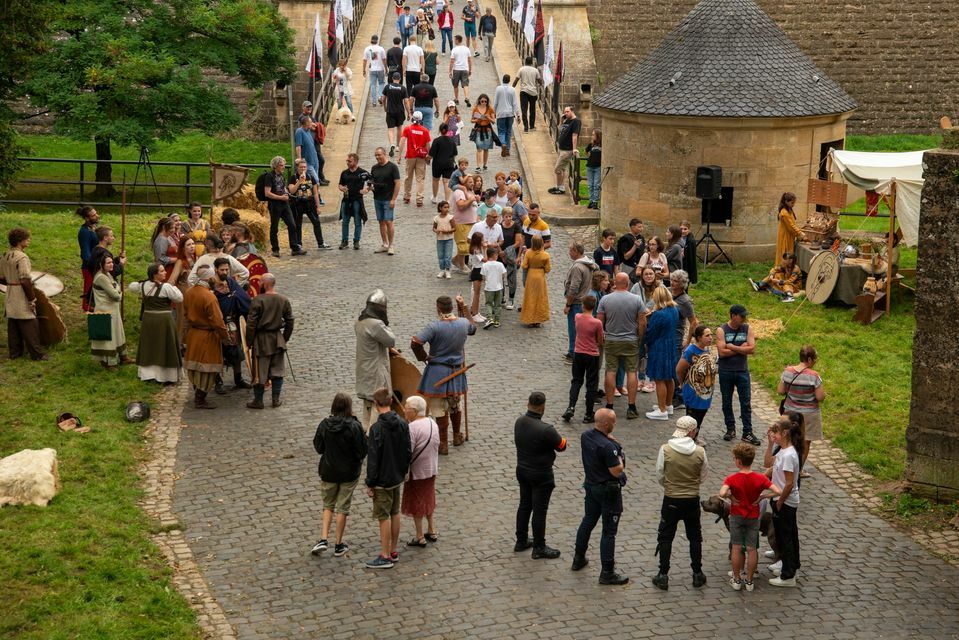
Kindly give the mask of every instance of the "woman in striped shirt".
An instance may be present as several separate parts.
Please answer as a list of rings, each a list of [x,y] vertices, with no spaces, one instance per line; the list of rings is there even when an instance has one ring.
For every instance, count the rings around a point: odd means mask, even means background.
[[[821,375],[813,368],[818,358],[816,350],[812,345],[804,345],[800,350],[800,364],[786,367],[781,376],[777,389],[778,393],[785,396],[784,410],[802,413],[805,424],[805,436],[801,458],[803,465],[807,458],[811,441],[823,439],[822,419],[820,405],[826,396]]]

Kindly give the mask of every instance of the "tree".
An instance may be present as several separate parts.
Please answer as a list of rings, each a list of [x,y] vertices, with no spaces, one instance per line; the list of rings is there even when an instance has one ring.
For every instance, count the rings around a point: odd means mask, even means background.
[[[49,53],[36,60],[28,86],[33,104],[46,106],[55,116],[54,130],[76,139],[94,141],[98,160],[111,160],[111,143],[147,146],[157,139],[170,140],[188,129],[211,133],[226,130],[240,123],[240,116],[222,87],[204,75],[210,68],[239,77],[252,89],[270,81],[291,82],[294,74],[293,33],[273,3],[260,0],[223,0],[213,3],[202,0],[76,0],[62,3],[50,26],[54,34]],[[114,195],[111,164],[100,163],[95,177],[100,183],[94,193],[100,196]]]
[[[9,101],[22,95],[23,83],[33,69],[33,64],[38,56],[42,55],[47,42],[48,25],[54,0],[35,0],[30,2],[0,2],[0,24],[4,25],[0,32],[0,79],[0,194],[5,194],[14,184],[22,163],[16,158],[25,151],[13,126],[17,116],[9,105]]]

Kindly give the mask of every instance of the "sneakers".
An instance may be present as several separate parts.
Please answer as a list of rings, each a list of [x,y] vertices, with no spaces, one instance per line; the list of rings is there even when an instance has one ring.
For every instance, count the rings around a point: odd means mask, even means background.
[[[742,436],[741,441],[749,444],[755,446],[760,446],[761,442],[756,436],[751,433],[750,434],[746,434]]]
[[[656,388],[655,387],[655,383],[651,381],[648,381],[642,384],[641,391],[644,393],[650,393],[655,392]]]
[[[569,353],[564,353],[562,357],[562,358],[566,363],[571,364],[573,360],[573,354]]]
[[[574,414],[574,407],[570,406],[566,410],[561,416],[563,421],[569,423]]]
[[[360,249],[360,245],[359,241],[354,241],[353,244],[353,248],[354,250],[358,250]]]
[[[452,279],[451,272],[448,268],[444,273],[444,277],[447,279]]]
[[[583,416],[582,422],[585,424],[591,424],[595,422],[595,414],[591,412]]]
[[[318,555],[322,552],[328,550],[328,542],[325,538],[317,542],[312,548],[310,552],[313,555]]]
[[[441,270],[443,271],[439,271],[436,275],[436,279],[437,278],[441,279],[445,277],[446,272],[445,270]]]
[[[746,581],[744,580],[742,584],[747,592],[752,592],[754,589],[754,583],[751,581]]]
[[[650,411],[645,414],[647,418],[652,420],[667,421],[669,418],[669,414],[665,411],[661,411],[657,408],[651,411]]]
[[[565,194],[565,188],[563,187],[553,187],[549,189],[548,188],[548,193],[555,195],[558,195]]]
[[[494,323],[492,319],[486,319],[483,325],[483,329],[486,330],[492,327],[493,327]]]
[[[751,286],[755,292],[759,292],[760,288],[759,283],[758,283],[751,278],[747,278]]]
[[[394,563],[400,562],[399,561],[399,556],[398,552],[394,551],[392,553],[391,551],[390,561]]]
[[[736,435],[736,433],[733,429],[732,431],[727,431],[723,436],[723,440],[726,441],[730,441],[734,439]]]
[[[432,196],[430,200],[432,204],[437,204],[439,203],[439,199],[436,196]]]
[[[795,301],[795,299],[792,295],[788,294],[785,294],[781,300],[782,303],[791,303]]]
[[[782,577],[774,577],[769,580],[769,584],[773,586],[780,587],[790,587],[795,588],[797,585],[795,578],[785,579],[780,578]]]
[[[301,256],[308,255],[308,251],[301,249],[303,248],[299,248],[293,251],[292,250],[292,255],[295,256]]]
[[[532,559],[555,559],[559,558],[561,554],[560,550],[549,547],[545,545],[541,547],[534,547],[531,555]]]
[[[571,571],[578,571],[582,569],[588,565],[588,559],[583,555],[575,554],[571,566]]]
[[[498,320],[494,320],[493,325],[494,328],[500,328],[500,321]]]
[[[626,420],[630,420],[639,418],[638,410],[634,407],[629,407],[626,414]]]
[[[702,571],[693,573],[692,584],[694,588],[700,588],[707,583],[707,577]]]
[[[395,249],[393,245],[388,246],[387,255],[391,256],[395,255]]]
[[[729,583],[732,588],[736,591],[740,591],[743,585],[741,581],[735,578],[730,578]]]
[[[346,242],[342,242],[339,246],[338,248],[341,250],[345,249],[348,247],[348,243]]]
[[[629,578],[626,576],[615,571],[601,571],[599,578],[599,584],[604,585],[623,585],[629,583]]]
[[[782,568],[782,561],[780,560],[775,563],[771,564],[767,567],[774,575],[779,576],[781,572]]]
[[[667,414],[670,415],[670,416],[674,414],[674,406],[672,405],[668,405],[666,409]]]
[[[527,539],[525,540],[517,540],[514,546],[514,552],[522,552],[531,548],[533,544]]]
[[[340,543],[335,545],[334,552],[334,557],[340,557],[346,554],[349,550],[349,545],[346,543]]]
[[[619,389],[618,388],[614,390],[614,397],[620,397],[623,395]]]
[[[514,304],[513,300],[510,300],[506,305],[505,309],[506,308],[508,310],[513,310],[514,308]]]
[[[473,316],[473,321],[477,323],[485,323],[487,319],[486,317],[481,314],[477,313],[477,314]]]
[[[318,249],[321,250],[331,250],[332,246],[328,244],[324,243],[319,245],[318,244]]]
[[[668,584],[669,582],[667,574],[659,573],[652,579],[652,584],[658,588],[665,591],[668,590]]]
[[[383,253],[387,252],[389,248],[388,245],[382,245],[373,251],[375,252],[373,253]]]
[[[388,569],[393,567],[394,565],[393,561],[378,554],[375,558],[365,563],[366,568],[375,569]]]
[[[471,102],[469,98],[465,98],[465,101],[466,107],[472,107]]]
[[[771,549],[764,551],[764,557],[772,559],[776,557],[776,552]]]

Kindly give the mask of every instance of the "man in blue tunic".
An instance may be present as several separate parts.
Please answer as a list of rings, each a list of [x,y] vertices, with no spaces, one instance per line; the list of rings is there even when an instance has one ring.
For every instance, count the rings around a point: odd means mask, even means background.
[[[468,336],[476,332],[462,296],[457,295],[455,299],[458,315],[453,312],[453,300],[447,296],[440,296],[436,301],[437,319],[411,338],[411,349],[418,359],[426,364],[417,392],[428,401],[428,414],[436,419],[440,434],[439,454],[448,455],[448,428],[451,420],[453,425],[453,446],[461,446],[465,441],[461,429],[462,413],[458,401],[468,390],[465,372],[455,376],[436,386],[438,382],[463,368],[465,364],[465,344]],[[424,347],[429,343],[429,355]]]

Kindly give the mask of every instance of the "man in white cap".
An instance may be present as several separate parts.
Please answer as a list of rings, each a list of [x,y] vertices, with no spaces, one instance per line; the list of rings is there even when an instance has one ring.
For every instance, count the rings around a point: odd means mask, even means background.
[[[406,162],[406,175],[404,189],[404,203],[410,203],[412,186],[414,175],[416,180],[416,207],[422,207],[424,194],[427,156],[429,152],[430,142],[430,132],[422,124],[423,117],[421,111],[414,111],[411,118],[412,124],[404,129],[400,138],[400,150],[398,162],[402,162],[405,156]]]
[[[708,472],[708,462],[704,448],[696,443],[699,429],[696,421],[691,415],[678,418],[673,436],[659,450],[656,467],[657,480],[664,489],[656,552],[659,556],[659,571],[652,581],[657,588],[667,591],[672,544],[678,524],[682,520],[689,545],[690,559],[693,574],[692,583],[694,588],[705,586],[707,579],[702,570],[702,536],[700,518],[700,487]]]

